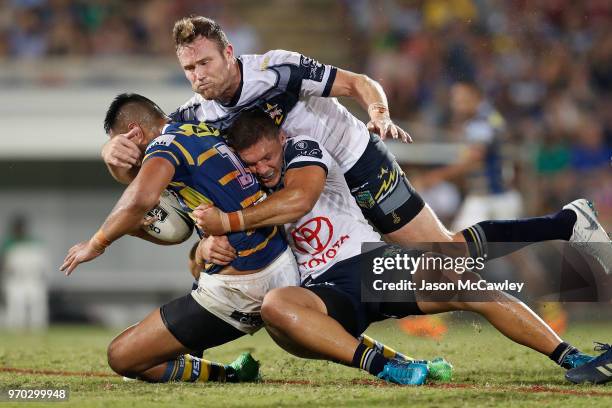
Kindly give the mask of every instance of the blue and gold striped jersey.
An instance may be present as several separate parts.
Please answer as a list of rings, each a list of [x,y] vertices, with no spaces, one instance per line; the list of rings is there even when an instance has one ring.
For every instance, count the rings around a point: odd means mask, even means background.
[[[226,212],[236,211],[251,206],[264,199],[265,195],[253,174],[246,168],[236,154],[229,148],[218,130],[203,123],[172,123],[165,126],[161,135],[152,141],[147,147],[143,162],[153,157],[162,157],[175,166],[175,173],[172,181],[168,187],[177,193],[187,211],[191,211],[203,203],[211,204]],[[239,256],[230,265],[239,270],[253,270],[265,267],[286,249],[287,245],[277,227],[268,227],[227,235],[231,244],[236,250]],[[214,265],[207,265],[205,273],[217,273],[221,268]]]

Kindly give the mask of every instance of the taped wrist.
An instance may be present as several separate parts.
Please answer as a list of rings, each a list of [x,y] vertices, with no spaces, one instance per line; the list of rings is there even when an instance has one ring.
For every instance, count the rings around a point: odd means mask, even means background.
[[[382,116],[386,118],[389,118],[389,110],[387,105],[381,102],[374,102],[376,103],[371,103],[368,107],[368,113],[370,117],[377,116]]]
[[[102,230],[103,229],[99,229],[94,235],[91,239],[91,241],[95,248],[101,252],[105,250],[112,242],[106,236]]]
[[[227,213],[222,213],[222,218],[221,220],[224,230],[231,232],[238,232],[244,230],[244,218],[243,214],[241,210],[233,212]]]

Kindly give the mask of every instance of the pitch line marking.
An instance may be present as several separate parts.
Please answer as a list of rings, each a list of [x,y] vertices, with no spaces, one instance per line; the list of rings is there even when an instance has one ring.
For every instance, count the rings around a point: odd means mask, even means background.
[[[423,386],[427,388],[446,389],[463,389],[481,391],[492,391],[530,393],[545,393],[575,395],[582,395],[608,397],[612,396],[612,392],[591,390],[585,390],[565,389],[534,385],[532,386],[487,386],[487,387],[464,383],[445,383],[443,384],[430,384]],[[121,378],[118,374],[103,372],[83,372],[71,371],[31,369],[10,367],[0,367],[0,372],[20,374],[27,374],[57,376],[89,377],[98,378]],[[398,385],[392,384],[375,380],[359,379],[341,382],[342,381],[333,381],[324,383],[305,380],[284,380],[268,379],[259,382],[263,384],[274,385],[305,385],[314,386],[345,385],[348,383],[354,385],[366,385],[378,387],[401,387]]]

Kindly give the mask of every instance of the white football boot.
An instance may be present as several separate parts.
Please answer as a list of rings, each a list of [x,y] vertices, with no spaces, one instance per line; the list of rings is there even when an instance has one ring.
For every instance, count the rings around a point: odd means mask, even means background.
[[[610,274],[612,269],[612,242],[607,233],[597,219],[597,213],[592,203],[585,199],[578,199],[564,206],[563,209],[568,209],[574,211],[577,217],[569,242],[575,247],[587,253],[597,260],[603,267],[605,273]],[[593,245],[589,245],[589,243],[600,243]]]

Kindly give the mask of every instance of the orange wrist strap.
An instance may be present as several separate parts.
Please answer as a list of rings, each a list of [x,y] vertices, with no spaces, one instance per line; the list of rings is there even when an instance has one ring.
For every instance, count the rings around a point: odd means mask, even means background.
[[[244,229],[244,219],[243,214],[241,210],[233,212],[227,213],[227,217],[229,226],[231,232],[236,232],[243,231]]]
[[[99,229],[94,235],[91,239],[98,249],[103,250],[109,246],[112,242],[113,241],[108,240],[102,229]]]

